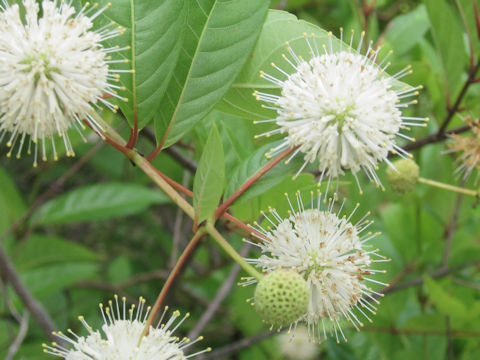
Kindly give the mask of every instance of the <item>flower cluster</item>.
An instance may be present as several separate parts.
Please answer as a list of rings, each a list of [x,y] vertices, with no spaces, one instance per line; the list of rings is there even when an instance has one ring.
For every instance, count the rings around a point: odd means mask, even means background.
[[[313,360],[318,358],[320,351],[319,346],[311,341],[308,333],[308,329],[304,325],[299,325],[295,330],[293,336],[290,334],[284,333],[279,336],[279,343],[282,354],[288,359],[295,360]]]
[[[276,129],[266,132],[257,137],[278,134],[287,134],[281,144],[271,150],[267,157],[289,148],[294,149],[293,153],[287,162],[300,152],[304,154],[304,163],[297,175],[310,163],[318,159],[320,175],[320,183],[324,178],[335,179],[344,174],[345,169],[351,170],[361,191],[357,176],[358,171],[363,170],[370,180],[381,186],[381,181],[376,173],[377,165],[382,161],[389,163],[387,157],[389,153],[397,153],[406,159],[410,155],[396,144],[396,136],[411,140],[414,139],[400,132],[410,126],[425,126],[426,118],[402,116],[401,109],[417,102],[408,98],[417,95],[420,87],[403,87],[395,90],[396,81],[411,72],[410,66],[390,77],[385,71],[390,64],[385,58],[377,64],[380,49],[373,50],[371,42],[365,56],[360,53],[364,36],[363,32],[357,48],[352,50],[353,31],[349,46],[344,48],[342,34],[338,51],[334,49],[331,32],[328,36],[328,46],[324,43],[320,50],[314,35],[310,38],[304,34],[311,56],[310,60],[305,60],[287,44],[288,55],[282,54],[289,71],[272,63],[277,75],[261,72],[261,77],[272,83],[280,89],[280,95],[256,91],[253,96],[265,103],[264,107],[276,111],[277,117],[272,119],[256,121],[256,123],[272,122],[278,125]]]
[[[257,259],[247,259],[250,263],[254,264],[268,274],[281,268],[297,272],[306,280],[310,293],[307,311],[294,322],[290,323],[290,328],[294,327],[298,321],[305,321],[313,336],[317,338],[326,337],[327,329],[335,335],[336,339],[345,338],[341,325],[341,320],[346,319],[358,330],[363,324],[359,317],[358,313],[370,321],[369,313],[375,314],[375,304],[381,295],[366,284],[371,283],[386,285],[369,277],[371,275],[385,271],[372,269],[372,263],[389,261],[377,253],[378,249],[367,249],[366,243],[379,234],[364,231],[374,222],[367,219],[368,213],[354,225],[350,221],[358,206],[358,204],[348,218],[339,216],[345,202],[341,206],[338,212],[333,212],[335,201],[331,199],[327,208],[322,210],[320,194],[314,207],[313,193],[311,201],[312,205],[310,209],[305,209],[301,196],[297,192],[296,199],[299,208],[294,209],[287,194],[287,199],[290,205],[290,216],[284,219],[273,209],[270,209],[270,216],[263,214],[270,227],[265,228],[256,223],[255,230],[260,243],[253,243],[262,250],[262,255]],[[324,323],[326,319],[330,323],[331,327]]]
[[[163,323],[168,308],[165,309],[156,327],[151,326],[147,335],[142,336],[145,328],[145,323],[150,311],[150,307],[145,308],[145,299],[139,298],[138,308],[133,305],[127,311],[125,298],[119,303],[118,297],[114,296],[115,303],[110,300],[108,308],[100,304],[100,308],[104,324],[102,330],[105,337],[97,330],[93,330],[81,315],[79,320],[89,333],[88,337],[79,336],[69,329],[70,337],[60,332],[54,334],[64,341],[73,345],[70,350],[56,343],[51,346],[44,344],[44,352],[53,355],[62,357],[66,360],[82,360],[86,359],[97,360],[127,360],[131,359],[144,360],[183,360],[211,350],[209,348],[187,356],[184,351],[187,347],[201,340],[202,336],[192,342],[187,338],[180,339],[173,334],[189,315],[180,318],[180,313],[176,310],[167,321]]]
[[[480,169],[480,122],[477,120],[473,120],[470,118],[466,118],[465,121],[470,127],[473,133],[473,136],[463,136],[456,134],[451,134],[450,137],[452,141],[446,144],[451,152],[457,152],[462,153],[457,159],[460,165],[455,172],[460,174],[461,172],[463,180],[466,180],[472,173],[476,169]],[[474,182],[478,182],[479,175],[477,174]]]
[[[42,0],[41,5],[42,16],[39,18],[40,6],[36,0],[22,0],[25,16],[21,16],[21,10],[18,4],[9,4],[4,0],[0,14],[0,141],[7,136],[7,145],[10,149],[8,156],[16,149],[16,157],[20,157],[24,148],[31,154],[33,143],[34,167],[38,164],[38,156],[47,161],[46,143],[51,143],[54,159],[58,158],[53,135],[58,134],[63,140],[67,156],[74,156],[74,151],[67,132],[72,127],[79,131],[85,127],[83,121],[97,133],[102,134],[102,126],[95,120],[94,109],[100,103],[114,111],[118,108],[103,97],[120,97],[117,92],[121,87],[113,83],[119,80],[119,70],[109,69],[110,64],[125,60],[111,60],[111,54],[125,49],[117,47],[108,48],[101,45],[104,41],[123,33],[124,29],[111,24],[93,31],[93,22],[109,5],[100,9],[87,3],[77,14],[70,1],[62,1]]]

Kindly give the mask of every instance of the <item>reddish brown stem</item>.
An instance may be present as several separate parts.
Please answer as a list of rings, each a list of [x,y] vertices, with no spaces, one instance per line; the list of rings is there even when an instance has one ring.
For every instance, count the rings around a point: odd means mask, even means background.
[[[158,155],[162,149],[166,141],[172,125],[174,123],[172,122],[171,122],[168,127],[161,141],[160,142],[154,149],[146,158],[148,161],[152,162]]]
[[[238,189],[221,205],[217,208],[214,214],[215,219],[220,218],[231,205],[246,191],[256,182],[269,171],[286,157],[298,148],[294,147],[284,151],[275,158],[269,162],[262,168],[253,175]]]
[[[116,149],[118,150],[128,157],[128,148],[118,143],[107,135],[102,131],[101,130],[99,135],[105,140],[105,141]],[[97,130],[93,128],[89,122],[85,120],[83,120],[84,124],[86,125],[92,130],[98,134]]]
[[[476,1],[472,1],[474,10],[475,18],[477,33],[478,38],[480,39],[480,15],[478,11],[477,4],[476,6]]]
[[[475,65],[475,55],[473,45],[472,35],[470,31],[466,17],[462,7],[459,1],[459,0],[456,1],[456,2],[466,33],[468,41],[470,56],[470,60],[469,70],[470,74],[474,69]],[[472,1],[475,2],[476,0]]]
[[[467,79],[458,96],[457,97],[455,102],[453,106],[449,106],[447,107],[448,111],[447,116],[440,128],[438,132],[440,134],[444,133],[448,125],[458,111],[461,103],[463,99],[467,92],[467,91],[471,84],[473,84],[476,77],[476,74],[480,68],[480,61],[477,61],[473,69],[474,70],[469,71],[469,74]],[[451,102],[448,99],[450,96],[447,96],[447,105]],[[448,95],[448,91],[447,94]]]
[[[155,303],[152,308],[151,312],[146,322],[145,327],[142,334],[142,337],[148,335],[149,330],[152,325],[159,310],[172,284],[183,265],[198,243],[205,234],[205,230],[200,229],[194,236],[184,250],[168,277]]]
[[[265,237],[257,231],[233,216],[226,212],[223,214],[223,218],[228,221],[234,224],[245,231],[250,235],[252,234],[259,238],[265,239]]]
[[[193,192],[182,185],[178,183],[161,172],[159,170],[155,169],[155,170],[158,174],[160,176],[171,186],[175,189],[179,191],[185,195],[191,198],[193,198]]]
[[[164,137],[161,142],[161,143],[156,146],[153,150],[146,158],[149,162],[152,162],[158,155],[162,149],[166,139],[166,137]]]
[[[138,140],[138,109],[135,92],[134,95],[134,106],[133,110],[134,124],[133,129],[131,129],[131,131],[129,139],[126,145],[126,148],[130,149],[134,148]]]
[[[103,134],[103,136],[106,142],[121,152],[126,155],[128,154],[128,150],[127,147],[121,145],[114,140],[107,136],[108,135]]]

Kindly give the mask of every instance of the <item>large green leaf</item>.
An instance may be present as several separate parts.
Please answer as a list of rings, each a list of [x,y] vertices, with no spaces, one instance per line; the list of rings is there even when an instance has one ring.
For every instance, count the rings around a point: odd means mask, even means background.
[[[428,30],[430,25],[424,4],[420,5],[414,10],[407,14],[395,17],[392,22],[392,24],[386,32],[386,39],[391,46],[396,55],[401,55],[408,51],[420,41]]]
[[[432,302],[436,305],[438,309],[442,314],[450,316],[454,320],[465,320],[469,319],[472,314],[470,313],[464,303],[459,299],[448,293],[440,284],[429,277],[425,275],[425,282],[428,288],[429,292],[429,297]]]
[[[269,162],[265,155],[275,144],[267,144],[258,149],[245,159],[236,167],[228,178],[228,183],[225,194],[226,198],[230,195]],[[245,201],[251,198],[259,195],[281,182],[288,176],[290,176],[294,173],[295,169],[299,169],[301,165],[299,157],[296,157],[287,165],[282,161],[260,179],[246,192],[242,195],[239,201]]]
[[[117,68],[124,69],[129,67],[134,69],[133,74],[122,74],[120,83],[128,89],[119,94],[128,98],[128,102],[119,102],[119,106],[131,124],[133,124],[134,108],[136,107],[140,127],[145,126],[153,117],[166,90],[181,49],[181,35],[185,24],[186,10],[186,0],[115,0],[113,4],[103,13],[103,17],[118,24],[127,30],[124,34],[110,40],[110,44],[122,47],[129,46],[129,50],[119,53],[119,57],[130,60],[128,66],[121,64]],[[99,4],[104,5],[110,2],[110,0],[100,0]]]
[[[475,16],[475,5],[478,12],[480,9],[480,2],[477,0],[455,0],[456,3],[460,10],[465,23],[464,25],[468,33],[472,40],[471,44],[474,50],[474,52],[478,57],[480,50],[480,41],[478,41],[477,29]]]
[[[462,79],[462,74],[468,62],[468,58],[464,44],[463,31],[459,20],[459,16],[455,13],[445,0],[425,0],[425,3],[432,27],[432,31],[434,36],[435,42],[442,60],[444,74],[447,86],[452,95],[457,90],[459,83]]]
[[[23,272],[29,269],[46,265],[47,264],[67,262],[94,261],[99,259],[100,255],[83,246],[59,237],[33,234],[29,237],[27,242],[22,243],[15,252],[14,263],[18,271]]]
[[[2,214],[0,220],[0,234],[7,230],[13,222],[20,218],[25,212],[26,208],[21,195],[15,184],[7,172],[0,168],[0,208]]]
[[[188,2],[188,23],[184,34],[185,40],[179,60],[165,97],[161,103],[160,110],[155,118],[155,128],[158,139],[166,139],[164,146],[168,146],[174,143],[208,113],[223,96],[234,80],[248,56],[261,29],[269,3],[267,0],[208,0],[196,1],[192,0]]]
[[[194,195],[193,200],[198,222],[205,220],[213,213],[218,204],[225,185],[225,162],[222,142],[217,128],[214,123],[204,148],[194,180]]]
[[[46,267],[36,268],[30,271],[22,273],[20,277],[22,281],[32,294],[39,297],[51,294],[67,286],[74,285],[77,281],[90,278],[98,271],[98,265],[93,263],[81,262],[75,262],[73,263],[66,263],[56,264]]]
[[[32,217],[31,223],[38,225],[72,223],[84,221],[105,219],[120,216],[124,216],[142,211],[151,205],[168,202],[168,198],[165,195],[158,191],[134,184],[112,183],[105,183],[81,187],[59,197],[51,200],[39,208]]]

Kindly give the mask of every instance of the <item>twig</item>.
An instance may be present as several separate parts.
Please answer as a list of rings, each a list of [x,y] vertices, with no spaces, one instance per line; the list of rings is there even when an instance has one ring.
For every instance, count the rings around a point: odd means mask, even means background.
[[[165,153],[175,160],[187,170],[194,174],[198,168],[198,164],[194,161],[188,157],[186,156],[175,147],[173,146],[164,149]]]
[[[452,332],[450,322],[450,318],[447,314],[445,317],[446,327],[446,334],[448,346],[447,347],[447,352],[448,360],[454,360],[453,344],[452,339]]]
[[[436,336],[448,336],[448,331],[442,330],[433,330],[411,329],[400,329],[393,327],[369,326],[365,326],[360,330],[364,331],[384,333],[389,333],[393,335],[413,335]],[[467,338],[471,337],[476,338],[480,337],[480,332],[472,331],[454,330],[450,330],[450,336],[458,338]],[[350,330],[355,330],[355,328],[351,326]]]
[[[210,353],[201,355],[196,357],[196,360],[216,360],[220,358],[224,358],[229,356],[243,349],[251,346],[266,339],[278,334],[277,332],[269,331],[263,333],[257,334],[250,337],[245,338],[239,341],[232,343]]]
[[[229,207],[247,190],[256,182],[275,166],[291,153],[299,147],[297,147],[287,149],[273,159],[260,169],[254,174],[242,185],[221,205],[215,210],[214,217],[217,219],[222,216]]]
[[[0,269],[4,278],[13,288],[25,306],[30,312],[35,320],[48,338],[55,342],[55,338],[51,333],[56,330],[56,326],[51,318],[40,303],[37,301],[23,284],[14,268],[12,263],[5,252],[0,241]]]
[[[240,266],[235,262],[227,278],[222,285],[215,296],[214,300],[210,304],[188,336],[191,339],[195,339],[199,336],[203,329],[208,323],[216,312],[222,302],[226,297],[229,293],[231,289],[234,284],[238,274],[240,270]],[[240,251],[240,255],[245,257],[250,249],[250,244],[245,244]]]
[[[0,237],[0,243],[9,235],[17,230],[33,213],[33,212],[47,201],[56,195],[59,190],[61,189],[68,179],[78,172],[105,144],[104,142],[99,142],[81,158],[64,174],[49,186],[48,190],[38,197],[36,200],[25,213],[6,230]]]
[[[363,30],[367,41],[364,42],[365,49],[367,49],[369,41],[369,23],[370,15],[371,15],[373,11],[375,6],[376,0],[371,0],[371,1],[370,5],[367,0],[362,0],[362,11],[364,19],[364,23]]]
[[[471,261],[464,264],[449,268],[445,269],[440,269],[428,275],[432,278],[440,278],[444,277],[461,270],[474,266],[480,265],[480,259],[476,259],[478,260]],[[385,288],[381,292],[386,295],[387,294],[398,291],[403,290],[410,287],[420,285],[424,283],[424,277],[419,277],[403,283],[398,285]]]
[[[28,311],[24,311],[23,316],[16,320],[19,322],[19,329],[18,333],[16,337],[10,346],[8,350],[8,352],[5,358],[5,360],[12,360],[19,349],[23,341],[24,340],[28,330],[29,313]]]
[[[458,194],[456,203],[451,222],[448,226],[447,231],[446,241],[444,251],[441,269],[448,269],[448,260],[452,245],[454,236],[458,223],[459,214],[463,197],[462,193]],[[465,178],[462,182],[462,188],[466,181],[466,180]]]
[[[182,227],[184,217],[183,212],[180,208],[177,208],[174,224],[173,233],[172,249],[170,257],[170,268],[174,267],[178,254],[178,250],[180,246],[180,242],[182,237],[182,233],[183,225]],[[183,177],[182,187],[185,187],[189,181],[190,175],[186,170]]]
[[[196,247],[205,234],[205,229],[201,228],[195,234],[187,246],[184,250],[168,277],[153,306],[149,316],[145,323],[145,327],[142,333],[142,336],[146,336],[148,333],[150,327],[153,323],[158,312],[172,284],[183,265],[189,256]]]
[[[475,290],[480,291],[480,284],[475,283],[466,281],[462,279],[453,277],[451,281],[462,286],[470,288]]]
[[[477,72],[480,68],[480,61],[478,61],[473,68],[469,70],[469,75],[456,100],[453,106],[449,107],[447,115],[440,128],[437,133],[441,134],[444,133],[448,125],[458,111],[461,103],[468,89],[475,81],[475,77]]]
[[[419,139],[414,142],[408,144],[403,147],[404,150],[407,151],[415,150],[421,148],[426,145],[443,141],[449,136],[447,135],[463,133],[470,130],[472,128],[468,125],[463,125],[453,129],[443,132],[437,132],[420,139]],[[395,156],[393,154],[389,154],[389,157]]]
[[[426,184],[435,187],[439,188],[453,192],[455,192],[461,195],[466,195],[478,197],[479,193],[477,191],[465,188],[452,185],[421,177],[419,177],[417,181],[420,183]]]
[[[289,0],[283,0],[277,5],[276,9],[280,10],[284,10],[286,8],[288,1]]]

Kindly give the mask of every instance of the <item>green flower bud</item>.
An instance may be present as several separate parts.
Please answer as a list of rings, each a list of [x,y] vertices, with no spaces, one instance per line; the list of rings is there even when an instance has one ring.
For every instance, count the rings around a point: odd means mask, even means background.
[[[302,315],[306,314],[310,294],[308,285],[301,275],[294,271],[279,269],[271,272],[262,278],[257,285],[255,292],[255,308],[264,321],[269,324],[280,327],[289,325],[299,320]]]
[[[407,193],[413,190],[419,177],[419,168],[415,161],[411,159],[396,160],[393,164],[397,171],[391,168],[388,168],[386,173],[388,181],[392,189],[396,192],[403,194]]]

